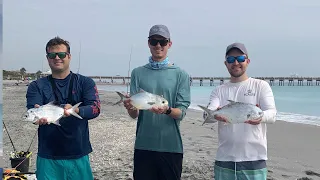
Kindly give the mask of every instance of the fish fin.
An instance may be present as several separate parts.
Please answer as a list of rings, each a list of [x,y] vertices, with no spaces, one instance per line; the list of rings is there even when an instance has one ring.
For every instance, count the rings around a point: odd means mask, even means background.
[[[61,126],[60,121],[60,119],[59,119],[54,122],[51,123],[54,124],[58,126]],[[48,124],[50,124],[49,122]]]
[[[200,108],[209,114],[210,111],[212,113],[218,111],[216,110],[212,110],[208,108],[201,105],[198,105]]]
[[[140,89],[139,92],[141,93],[146,92],[148,91],[143,90],[145,89],[139,88]]]
[[[236,101],[231,100],[227,100],[230,104],[237,103]]]
[[[147,102],[147,104],[152,105],[156,104],[154,103],[156,102]]]
[[[34,118],[34,122],[40,119],[40,117],[36,115]]]
[[[202,126],[206,123],[206,121],[207,117],[204,122],[203,121]]]
[[[56,101],[51,101],[45,105],[50,105],[59,106],[60,102],[59,104],[59,101],[58,101],[54,100]]]
[[[47,103],[47,105],[53,105],[55,101],[49,101],[51,102]]]
[[[121,99],[117,102],[113,104],[114,105],[112,106],[117,105],[123,102],[124,99],[126,98],[125,95],[124,95],[121,93],[117,91],[116,92],[120,97]]]
[[[80,119],[83,119],[80,115],[75,112],[75,109],[79,107],[78,106],[83,102],[80,102],[78,103],[72,107],[73,108],[68,109],[68,112],[72,115]]]

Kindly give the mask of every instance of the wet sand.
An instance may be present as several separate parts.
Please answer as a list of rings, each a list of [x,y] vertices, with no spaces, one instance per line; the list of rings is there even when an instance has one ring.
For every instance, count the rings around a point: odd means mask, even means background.
[[[93,147],[93,151],[90,155],[91,163],[94,174],[97,179],[132,179],[133,161],[133,147],[135,138],[136,120],[131,119],[127,114],[124,106],[112,106],[112,103],[119,101],[117,93],[100,91],[100,96],[102,109],[99,117],[90,121],[90,139]],[[269,160],[267,163],[269,171],[268,179],[279,180],[286,179],[291,180],[306,177],[303,179],[320,179],[320,158],[320,127],[286,122],[278,121],[276,123],[268,126],[268,154]],[[213,179],[213,163],[218,144],[217,139],[217,124],[209,124],[202,126],[202,117],[199,111],[188,110],[187,116],[181,123],[181,131],[183,139],[184,149],[184,158],[182,179],[194,180]],[[3,96],[3,119],[7,127],[16,148],[21,151],[27,150],[38,127],[30,123],[21,121],[21,116],[26,110],[25,106],[26,102],[25,95],[27,86],[23,85],[17,86],[8,82],[4,83]],[[6,132],[3,132],[3,138],[5,167],[10,167],[9,154],[13,149]],[[35,165],[37,149],[37,139],[34,139],[31,149],[33,153],[30,167],[30,171],[35,171]]]

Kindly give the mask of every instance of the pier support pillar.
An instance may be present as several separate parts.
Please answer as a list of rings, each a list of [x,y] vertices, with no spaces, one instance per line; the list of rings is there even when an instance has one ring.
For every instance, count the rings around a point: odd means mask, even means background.
[[[293,79],[289,79],[288,87],[289,86],[294,86],[294,80]]]
[[[271,87],[272,86],[274,85],[274,80],[272,79],[271,78],[269,83]]]
[[[210,86],[214,86],[214,80],[212,79],[210,79]]]
[[[284,86],[284,81],[285,80],[281,79],[279,81],[279,86]]]

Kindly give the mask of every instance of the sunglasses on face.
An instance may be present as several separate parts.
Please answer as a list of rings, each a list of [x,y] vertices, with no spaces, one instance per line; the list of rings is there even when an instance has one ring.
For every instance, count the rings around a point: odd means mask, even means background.
[[[50,59],[55,59],[57,55],[60,59],[64,59],[69,53],[65,52],[58,52],[56,53],[47,53],[47,57]]]
[[[165,39],[161,40],[155,39],[149,39],[149,41],[150,45],[155,46],[159,43],[161,46],[166,46],[168,44],[169,40]]]
[[[245,61],[246,60],[246,56],[242,55],[243,56],[228,56],[226,59],[227,62],[230,63],[234,63],[236,60],[240,63]]]

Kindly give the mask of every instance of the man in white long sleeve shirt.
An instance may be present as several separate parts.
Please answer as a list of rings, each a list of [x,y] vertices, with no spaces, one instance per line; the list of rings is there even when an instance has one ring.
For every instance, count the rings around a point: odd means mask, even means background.
[[[214,110],[228,104],[228,100],[232,100],[238,102],[244,102],[258,105],[264,112],[264,116],[260,119],[253,120],[240,124],[225,124],[226,118],[218,115],[214,118],[218,120],[218,132],[219,146],[217,151],[214,169],[215,177],[216,180],[228,180],[239,179],[266,180],[267,174],[266,159],[267,161],[267,136],[266,138],[267,123],[274,123],[276,114],[277,113],[272,90],[268,83],[262,80],[247,77],[246,70],[250,62],[246,48],[242,43],[233,43],[227,47],[225,64],[231,76],[230,82],[224,84],[219,86],[213,90],[209,100],[208,108]]]

